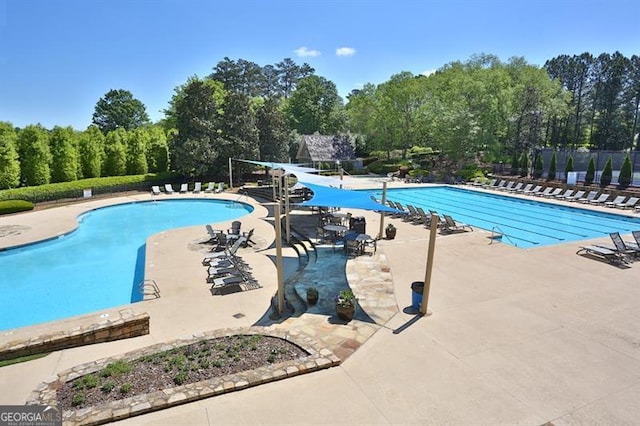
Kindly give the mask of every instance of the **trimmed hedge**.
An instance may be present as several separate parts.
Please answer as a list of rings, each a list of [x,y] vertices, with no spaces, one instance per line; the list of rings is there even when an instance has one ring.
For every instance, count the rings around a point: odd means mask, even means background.
[[[173,183],[177,176],[175,173],[164,172],[162,173],[141,175],[108,177],[84,179],[70,182],[65,182],[3,190],[0,191],[0,201],[7,200],[26,200],[34,203],[72,198],[82,198],[84,189],[91,188],[94,195],[120,192],[136,190],[149,190],[151,184],[164,183]]]
[[[34,204],[28,201],[22,200],[8,200],[6,201],[0,201],[0,215],[8,214],[26,211],[33,210]]]

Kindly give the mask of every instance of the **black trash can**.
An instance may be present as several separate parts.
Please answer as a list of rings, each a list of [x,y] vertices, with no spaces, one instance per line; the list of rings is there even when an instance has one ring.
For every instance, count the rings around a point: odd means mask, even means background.
[[[350,230],[355,232],[359,234],[366,234],[366,221],[364,217],[351,217],[349,221],[349,226]]]
[[[422,302],[423,298],[424,286],[424,282],[420,281],[416,281],[411,284],[412,294],[412,308],[417,311],[420,309],[420,305]]]

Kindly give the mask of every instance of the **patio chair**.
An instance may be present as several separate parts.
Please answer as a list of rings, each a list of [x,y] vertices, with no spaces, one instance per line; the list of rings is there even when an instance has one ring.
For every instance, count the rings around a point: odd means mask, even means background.
[[[582,255],[587,255],[594,256],[601,259],[606,261],[612,264],[619,265],[627,262],[618,252],[607,248],[596,245],[590,245],[586,246],[581,246],[575,254]]]
[[[625,209],[630,208],[634,208],[640,199],[640,197],[630,197],[626,202],[617,204],[614,206],[617,208]]]
[[[519,193],[524,193],[531,190],[533,188],[533,184],[528,184],[522,188],[518,189],[514,192]]]
[[[484,181],[485,182],[480,185],[481,188],[487,189],[494,186],[496,184],[497,180],[496,178],[489,180],[488,179]]]
[[[236,255],[237,251],[240,247],[245,241],[244,237],[241,237],[236,240],[230,248],[225,248],[224,251],[207,253],[203,259],[202,264],[208,266],[210,263],[223,258],[236,259]]]
[[[219,193],[223,192],[224,188],[224,182],[219,182],[217,186],[214,191],[215,193]]]
[[[494,186],[490,186],[488,187],[489,189],[500,190],[506,186],[507,182],[506,180],[501,180],[498,184]]]
[[[549,193],[545,195],[542,195],[546,198],[553,198],[561,194],[562,190],[562,188],[555,188],[554,190]]]
[[[607,200],[610,196],[610,194],[605,194],[602,194],[596,199],[589,200],[589,204],[598,205],[602,204],[607,201]]]
[[[628,247],[639,248],[640,248],[640,230],[635,230],[637,231],[632,231],[632,235],[635,241],[633,242],[625,242],[625,243]]]
[[[151,191],[153,196],[154,195],[159,195],[161,192],[159,186],[152,186]]]
[[[595,199],[598,194],[598,191],[590,191],[587,195],[586,197],[583,197],[577,200],[578,202],[583,203],[585,204],[590,202],[591,200]]]
[[[613,243],[613,246],[606,244],[596,244],[597,246],[613,251],[617,253],[622,257],[626,256],[630,256],[637,257],[640,253],[640,249],[628,247],[622,239],[619,232],[614,232],[609,234],[611,239]]]
[[[179,192],[182,193],[187,193],[188,191],[188,183],[182,183]]]
[[[470,185],[475,186],[482,186],[486,179],[485,177],[479,176],[480,177],[476,177],[471,183],[470,181]]]
[[[507,185],[497,188],[497,189],[501,191],[508,191],[512,189],[515,183],[515,181],[510,181],[505,184]]]
[[[444,223],[442,229],[443,232],[451,233],[456,232],[467,231],[465,230],[473,231],[473,229],[470,225],[455,221],[450,215],[444,214]]]
[[[523,194],[526,195],[534,195],[538,193],[542,189],[542,185],[536,185],[532,190],[524,191]]]
[[[195,182],[193,191],[191,192],[196,193],[200,193],[202,189],[202,183],[200,182]]]
[[[165,193],[168,194],[174,194],[175,192],[172,186],[172,184],[168,183],[169,184],[165,184]]]
[[[621,196],[617,196],[613,201],[606,201],[604,204],[605,207],[613,208],[614,207],[618,204],[622,204],[626,198],[627,197],[623,195],[619,195]]]
[[[207,193],[213,192],[215,189],[215,183],[213,182],[209,182],[207,188],[205,188],[204,192]]]
[[[564,193],[558,194],[553,197],[556,199],[560,199],[565,200],[569,197],[574,193],[574,190],[572,189],[567,189]]]
[[[535,193],[534,195],[536,196],[545,197],[551,194],[551,192],[556,188],[552,187],[547,187],[541,192]]]
[[[254,233],[255,228],[253,228],[247,232],[243,232],[242,235],[238,234],[231,234],[227,236],[228,240],[230,241],[234,241],[239,238],[243,238],[245,240],[242,245],[243,249],[251,245],[255,244],[255,242],[251,239]]]
[[[586,192],[587,191],[582,190],[578,190],[574,195],[564,198],[566,202],[567,201],[572,202],[577,201],[583,197]]]
[[[518,182],[514,187],[506,189],[510,192],[516,192],[522,188],[524,184],[523,182]]]
[[[421,219],[423,224],[428,227],[430,226],[431,217],[431,213],[426,213],[421,207],[417,207],[416,210]]]
[[[406,205],[409,212],[408,214],[404,215],[403,220],[405,221],[419,224],[422,223],[422,218],[414,206],[410,205]]]

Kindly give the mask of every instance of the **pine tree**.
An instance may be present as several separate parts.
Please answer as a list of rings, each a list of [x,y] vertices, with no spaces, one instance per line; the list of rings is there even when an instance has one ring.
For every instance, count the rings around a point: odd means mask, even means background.
[[[588,166],[585,178],[585,185],[590,185],[593,183],[595,175],[595,162],[594,157],[591,157]]]
[[[632,176],[632,167],[630,158],[629,154],[627,154],[621,167],[618,181],[621,188],[627,188],[631,184]]]
[[[20,164],[17,149],[17,136],[13,127],[9,122],[0,122],[0,189],[5,189],[17,187],[20,182]]]
[[[536,157],[534,169],[534,178],[537,179],[541,178],[543,174],[544,166],[543,159],[541,153],[539,153]]]
[[[554,151],[551,158],[550,163],[548,174],[548,180],[555,180],[556,176],[557,167],[557,163],[556,152]]]
[[[610,156],[607,160],[603,169],[600,181],[600,185],[604,187],[608,186],[611,183],[612,179],[612,160]]]

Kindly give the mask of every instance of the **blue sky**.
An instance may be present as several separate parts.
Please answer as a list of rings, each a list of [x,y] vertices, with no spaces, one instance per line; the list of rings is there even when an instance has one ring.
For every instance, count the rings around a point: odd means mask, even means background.
[[[343,97],[364,83],[381,83],[400,71],[428,72],[456,60],[466,61],[472,54],[491,53],[505,61],[514,56],[523,56],[529,63],[540,65],[559,54],[608,53],[619,51],[627,57],[640,53],[640,35],[637,0],[582,1],[578,0],[394,1],[355,0],[299,1],[258,0],[250,1],[174,0],[0,0],[0,121],[9,121],[18,126],[40,123],[47,128],[70,125],[80,131],[90,124],[96,101],[111,89],[127,89],[145,105],[153,122],[161,118],[174,89],[192,75],[206,76],[223,57],[250,60],[261,65],[274,64],[289,56],[298,64],[306,62],[316,69],[316,73],[334,82]]]

